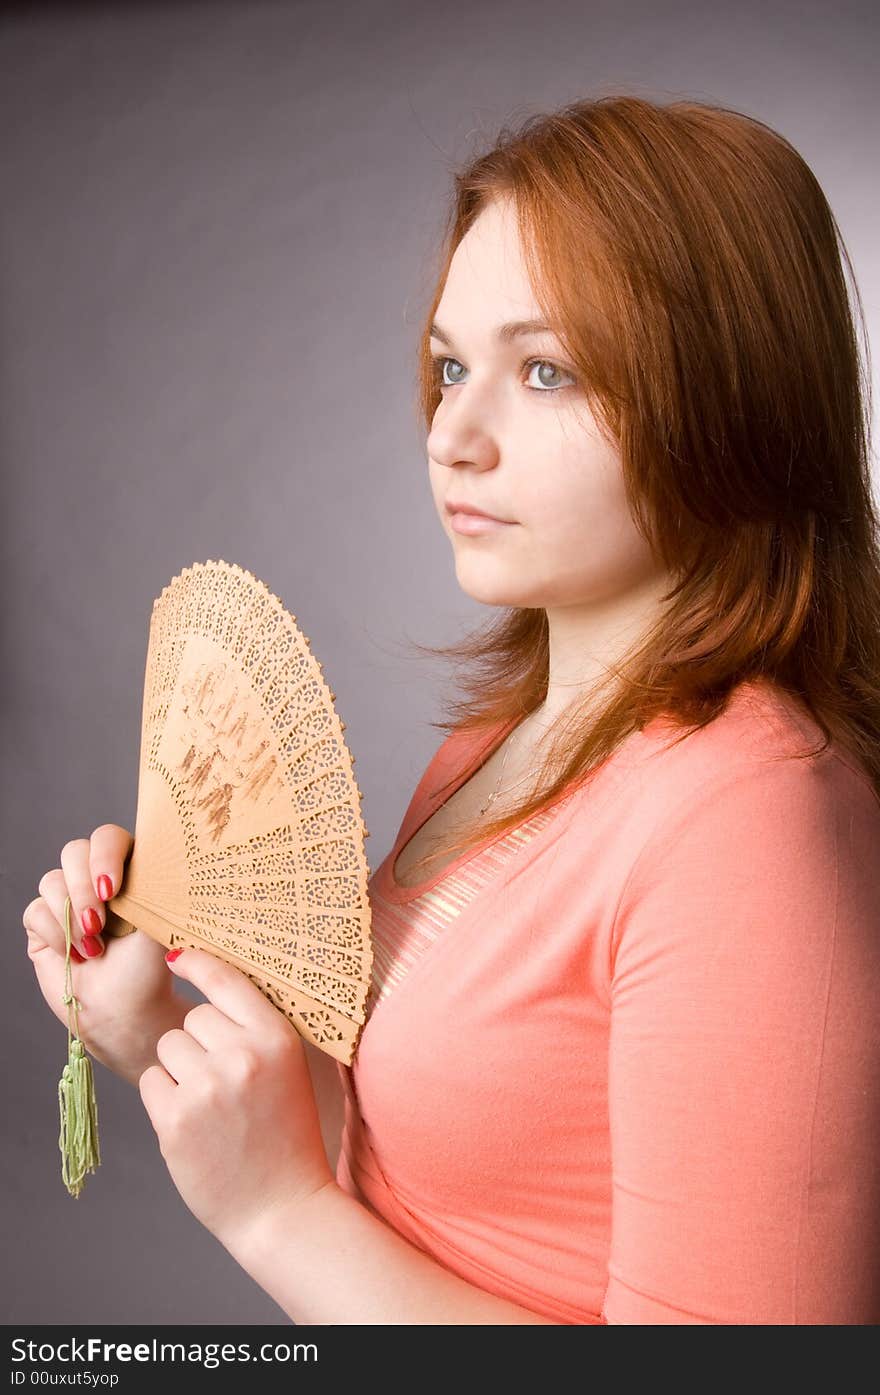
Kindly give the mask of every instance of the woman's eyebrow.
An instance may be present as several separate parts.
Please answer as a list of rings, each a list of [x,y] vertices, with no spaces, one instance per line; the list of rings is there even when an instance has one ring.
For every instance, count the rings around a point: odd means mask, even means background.
[[[496,327],[495,336],[501,343],[508,343],[520,336],[545,332],[556,333],[553,327],[540,320],[533,319],[512,321]],[[453,347],[453,341],[450,335],[435,322],[430,326],[430,337],[436,338],[449,347]]]

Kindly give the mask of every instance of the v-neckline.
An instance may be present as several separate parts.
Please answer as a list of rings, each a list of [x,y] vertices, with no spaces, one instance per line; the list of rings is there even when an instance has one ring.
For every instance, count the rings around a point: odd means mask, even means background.
[[[470,758],[454,781],[443,784],[444,798],[430,796],[425,810],[420,811],[417,821],[412,818],[419,803],[414,804],[399,831],[394,846],[376,871],[376,892],[382,898],[395,904],[406,904],[434,888],[442,879],[462,867],[484,849],[503,837],[504,833],[492,835],[464,851],[459,858],[423,884],[410,888],[399,887],[390,874],[397,854],[407,839],[415,834],[445,799],[449,799],[475,770],[475,760]],[[361,1032],[366,1031],[378,1012],[394,1011],[394,1004],[433,964],[453,947],[472,916],[476,914],[485,895],[493,885],[492,881],[478,889],[436,941],[422,951],[401,980],[389,993],[376,999]],[[556,815],[537,828],[532,838],[515,851],[513,860],[517,861],[529,851],[535,858],[563,832],[568,820],[563,817],[565,805],[570,819],[578,805],[574,797],[580,790],[579,785],[560,796],[549,808]],[[478,749],[483,754],[496,749],[513,722],[504,722],[495,730],[487,743]],[[593,779],[618,754],[619,748],[592,772]]]
[[[492,842],[497,835],[491,835],[465,849],[455,858],[427,879],[411,886],[403,886],[394,877],[394,866],[399,853],[425,825],[491,757],[516,724],[516,718],[498,723],[490,732],[488,740],[473,752],[453,781],[445,783],[436,796],[429,796],[419,818],[413,823],[411,817],[404,819],[393,847],[381,866],[377,878],[381,893],[385,899],[397,904],[407,903],[431,890],[445,877],[451,875]]]

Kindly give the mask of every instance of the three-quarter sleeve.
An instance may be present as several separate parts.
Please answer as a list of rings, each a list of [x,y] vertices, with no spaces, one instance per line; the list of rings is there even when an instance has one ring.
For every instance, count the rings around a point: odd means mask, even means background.
[[[722,773],[682,799],[638,855],[618,904],[610,951],[609,1121],[611,1146],[612,1227],[603,1317],[609,1324],[702,1323],[747,1324],[872,1324],[880,1318],[880,804],[868,781],[833,754],[816,758],[756,761]]]

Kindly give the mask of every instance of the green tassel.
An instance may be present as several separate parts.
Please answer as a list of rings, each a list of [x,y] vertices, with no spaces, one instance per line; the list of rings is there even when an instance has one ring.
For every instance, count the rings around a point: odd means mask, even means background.
[[[69,1193],[76,1198],[80,1195],[86,1172],[94,1172],[101,1162],[97,1128],[97,1110],[91,1062],[78,1035],[77,1012],[81,1005],[73,995],[72,988],[70,949],[71,945],[70,912],[71,902],[69,896],[65,902],[66,972],[64,1003],[73,1011],[73,1025],[71,1029],[71,1010],[68,1014],[68,1063],[64,1068],[58,1089],[61,1126],[59,1142],[62,1158],[62,1176]]]

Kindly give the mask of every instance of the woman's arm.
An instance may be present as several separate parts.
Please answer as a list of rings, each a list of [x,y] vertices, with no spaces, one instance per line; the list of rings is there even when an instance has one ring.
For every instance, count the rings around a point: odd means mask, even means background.
[[[330,1166],[335,1174],[341,1145],[341,1139],[344,1121],[344,1098],[340,1083],[336,1060],[309,1042],[302,1039],[320,1119],[322,1137]]]
[[[252,1232],[225,1246],[233,1257],[297,1324],[557,1325],[550,1319],[483,1291],[453,1274],[374,1215],[334,1182],[281,1215],[268,1213]]]
[[[880,809],[871,788],[831,754],[816,759],[775,761],[727,772],[692,789],[642,851],[619,904],[613,947],[609,1087],[612,1170],[612,1237],[603,1314],[608,1324],[864,1324],[880,1318],[880,1175],[877,1168],[877,1122],[880,1114]]]

